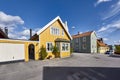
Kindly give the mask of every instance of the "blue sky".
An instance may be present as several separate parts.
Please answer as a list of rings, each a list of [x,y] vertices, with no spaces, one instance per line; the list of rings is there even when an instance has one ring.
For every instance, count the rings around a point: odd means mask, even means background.
[[[119,37],[120,31],[120,0],[0,0],[0,24],[1,28],[8,27],[9,31],[9,37],[19,39],[28,39],[29,37],[29,30],[30,28],[33,29],[33,34],[43,27],[45,25],[50,21],[56,17],[56,16],[60,16],[61,18],[64,22],[67,21],[68,23],[69,31],[71,35],[79,33],[78,32],[78,31],[82,33],[84,32],[93,30],[97,32],[96,33],[98,37],[102,37],[107,44],[115,44],[120,43],[120,35]],[[73,30],[73,26],[75,27]]]

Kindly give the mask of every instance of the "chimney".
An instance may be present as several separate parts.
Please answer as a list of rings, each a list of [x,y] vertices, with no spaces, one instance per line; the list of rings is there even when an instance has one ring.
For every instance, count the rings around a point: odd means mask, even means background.
[[[30,29],[30,39],[32,36],[32,29]]]
[[[66,20],[65,23],[64,22],[66,30],[68,31],[68,27],[67,22]]]
[[[100,41],[103,42],[103,38],[100,38]]]
[[[9,28],[5,27],[5,33],[8,37],[8,29]]]

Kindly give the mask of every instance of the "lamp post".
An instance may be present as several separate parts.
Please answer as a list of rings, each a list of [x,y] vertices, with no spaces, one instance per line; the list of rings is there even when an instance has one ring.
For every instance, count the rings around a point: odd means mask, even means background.
[[[72,30],[74,32],[75,27],[73,25]]]

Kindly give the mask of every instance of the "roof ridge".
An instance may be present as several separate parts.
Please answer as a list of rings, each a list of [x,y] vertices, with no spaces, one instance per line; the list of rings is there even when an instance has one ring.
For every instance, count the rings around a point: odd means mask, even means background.
[[[41,28],[37,33],[37,35],[38,35],[45,30],[52,24],[56,21],[59,20],[65,30],[71,40],[72,38],[70,34],[66,29],[66,28],[60,17],[61,16],[58,16],[52,20],[47,24],[43,27],[42,26],[42,30]]]

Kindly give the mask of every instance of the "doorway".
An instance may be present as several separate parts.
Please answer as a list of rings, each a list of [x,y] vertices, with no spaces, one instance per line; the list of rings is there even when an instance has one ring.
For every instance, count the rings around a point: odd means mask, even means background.
[[[29,52],[28,50],[29,54],[29,59],[33,59],[34,61],[35,53],[35,48],[33,44],[30,44],[28,48],[29,48]]]

